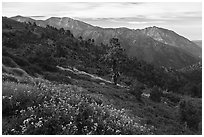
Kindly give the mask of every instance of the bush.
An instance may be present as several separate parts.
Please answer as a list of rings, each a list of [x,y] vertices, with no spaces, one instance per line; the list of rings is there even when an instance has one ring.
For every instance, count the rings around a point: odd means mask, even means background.
[[[8,70],[8,66],[7,68],[3,63],[2,66],[2,72],[5,73],[10,73],[9,68]]]
[[[178,104],[176,103],[180,103],[179,102],[181,98],[181,97],[174,93],[165,93],[167,94],[163,94],[163,96],[170,100],[172,102]]]
[[[2,76],[2,81],[5,81],[16,82],[17,84],[18,80],[15,76],[5,73],[3,73]]]
[[[151,93],[150,94],[150,99],[155,102],[161,102],[161,98],[163,94],[162,92],[158,87],[154,86],[152,89]]]
[[[30,64],[28,60],[22,57],[17,56],[13,56],[12,58],[18,65],[22,67],[27,66],[31,65]]]
[[[19,68],[15,68],[7,67],[4,65],[2,65],[2,72],[3,72],[17,76],[21,77],[25,77],[29,78],[30,77],[27,73],[27,71],[26,73],[23,69]]]
[[[71,84],[72,82],[72,80],[68,77],[62,74],[58,73],[51,73],[48,72],[44,73],[45,80],[46,79],[50,81],[53,81],[61,83]]]
[[[6,56],[2,56],[2,63],[7,66],[12,67],[19,67],[16,62],[12,61],[14,60],[12,59],[11,58]]]
[[[25,65],[24,70],[29,74],[33,76],[36,76],[36,72],[38,74],[42,74],[43,73],[41,68],[37,65],[35,64],[31,64],[33,65],[26,66]]]
[[[131,85],[130,90],[129,92],[133,95],[135,96],[138,101],[141,101],[141,96],[143,92],[141,91],[145,88],[144,87],[141,83],[135,83],[135,82]]]
[[[19,68],[10,68],[10,71],[14,74],[18,76],[25,77],[23,76],[28,76],[28,74],[23,70]]]
[[[39,63],[39,65],[43,70],[51,72],[57,72],[58,70],[58,68],[57,67],[52,65]]]
[[[16,38],[10,38],[10,39],[3,42],[3,46],[4,45],[7,47],[11,48],[16,49],[20,47],[20,44],[14,39]],[[12,33],[11,34],[12,36]],[[15,35],[15,34],[14,33],[14,35]]]
[[[196,100],[192,100],[192,99],[190,100],[182,100],[179,105],[179,119],[181,123],[185,123],[185,121],[187,125],[190,129],[194,130],[198,130],[199,129],[199,125],[202,120],[202,101]]]
[[[202,96],[202,84],[200,89],[199,87],[199,84],[197,85],[194,84],[194,86],[193,84],[190,90],[191,91],[190,94],[192,97],[197,97],[201,98]]]
[[[2,97],[3,95],[2,102],[2,115],[5,116],[10,116],[19,113],[20,110],[25,109],[29,106],[32,106],[36,100],[37,96],[39,93],[33,87],[26,84],[22,84],[10,82],[3,82],[2,89]]]

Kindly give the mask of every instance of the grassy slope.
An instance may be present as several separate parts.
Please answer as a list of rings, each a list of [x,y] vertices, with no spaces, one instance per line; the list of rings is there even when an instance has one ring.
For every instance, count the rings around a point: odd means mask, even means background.
[[[71,82],[75,85],[65,84],[57,84],[57,80],[52,82],[42,79],[33,78],[32,80],[26,82],[24,81],[12,82],[13,79],[9,79],[8,74],[3,72],[3,110],[3,134],[197,134],[192,132],[177,122],[177,111],[176,106],[170,106],[164,103],[157,103],[153,102],[146,97],[142,97],[142,101],[138,101],[135,96],[130,93],[127,88],[125,88],[109,84],[104,84],[95,81],[87,77],[83,80],[82,75],[69,75],[71,78]],[[13,78],[20,79],[14,73]]]
[[[104,98],[97,95],[91,94],[86,90],[77,86],[70,85],[64,84],[54,84],[47,81],[42,80],[38,85],[34,86],[30,84],[24,84],[5,81],[3,83],[3,134],[152,134],[151,127],[144,126],[137,117],[130,116],[126,114],[124,109],[117,109],[109,103],[105,102]]]

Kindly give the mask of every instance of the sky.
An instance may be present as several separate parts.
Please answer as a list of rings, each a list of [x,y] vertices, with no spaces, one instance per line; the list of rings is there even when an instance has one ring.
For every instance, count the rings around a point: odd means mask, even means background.
[[[154,26],[165,28],[172,30],[181,35],[191,40],[202,40],[202,3],[200,2],[163,2],[95,2],[83,2],[79,3],[69,2],[50,2],[52,3],[44,2],[35,2],[37,3],[29,2],[2,2],[2,15],[5,16],[10,17],[18,15],[34,18],[35,19],[44,20],[51,17],[68,17],[79,20],[83,21],[92,25],[107,28],[111,28],[126,27],[132,29],[142,29],[147,27]]]

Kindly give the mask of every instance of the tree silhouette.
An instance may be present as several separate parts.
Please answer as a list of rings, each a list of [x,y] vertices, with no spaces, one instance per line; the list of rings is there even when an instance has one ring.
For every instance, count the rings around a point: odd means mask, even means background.
[[[115,85],[117,85],[117,81],[119,77],[120,67],[125,57],[124,50],[120,45],[119,40],[116,38],[111,38],[109,42],[110,44],[110,48],[105,56],[105,62],[106,60],[108,64],[111,68],[112,72],[112,78]]]

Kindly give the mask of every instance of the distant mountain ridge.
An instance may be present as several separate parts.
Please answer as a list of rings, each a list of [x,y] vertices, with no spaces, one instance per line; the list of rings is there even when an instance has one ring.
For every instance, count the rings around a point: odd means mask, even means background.
[[[202,40],[194,40],[191,42],[193,42],[197,45],[202,48]]]
[[[202,71],[202,62],[197,62],[199,63],[193,64],[191,65],[183,68],[178,71],[185,72],[193,71],[197,70]]]
[[[10,18],[17,21],[22,22],[29,22],[33,23],[34,22],[39,26],[45,27],[48,25],[58,28],[63,28],[72,32],[75,37],[81,37],[86,40],[90,39],[94,39],[95,43],[99,45],[102,43],[105,44],[109,44],[109,39],[114,37],[118,38],[121,44],[126,50],[127,54],[132,57],[136,57],[158,66],[164,66],[168,67],[181,68],[195,63],[201,60],[202,52],[201,48],[194,43],[187,39],[179,35],[172,31],[166,29],[155,27],[150,27],[143,29],[139,29],[133,30],[135,29],[121,28],[103,28],[95,26],[76,20],[66,17],[60,18],[56,17],[52,17],[46,20],[35,20],[30,18],[19,16]]]
[[[155,27],[155,26],[153,27],[149,27],[142,30],[144,34],[151,37],[156,40],[166,44],[180,48],[193,55],[196,56],[202,57],[202,53],[199,47],[194,43],[184,37],[177,34],[173,31],[161,28]]]

